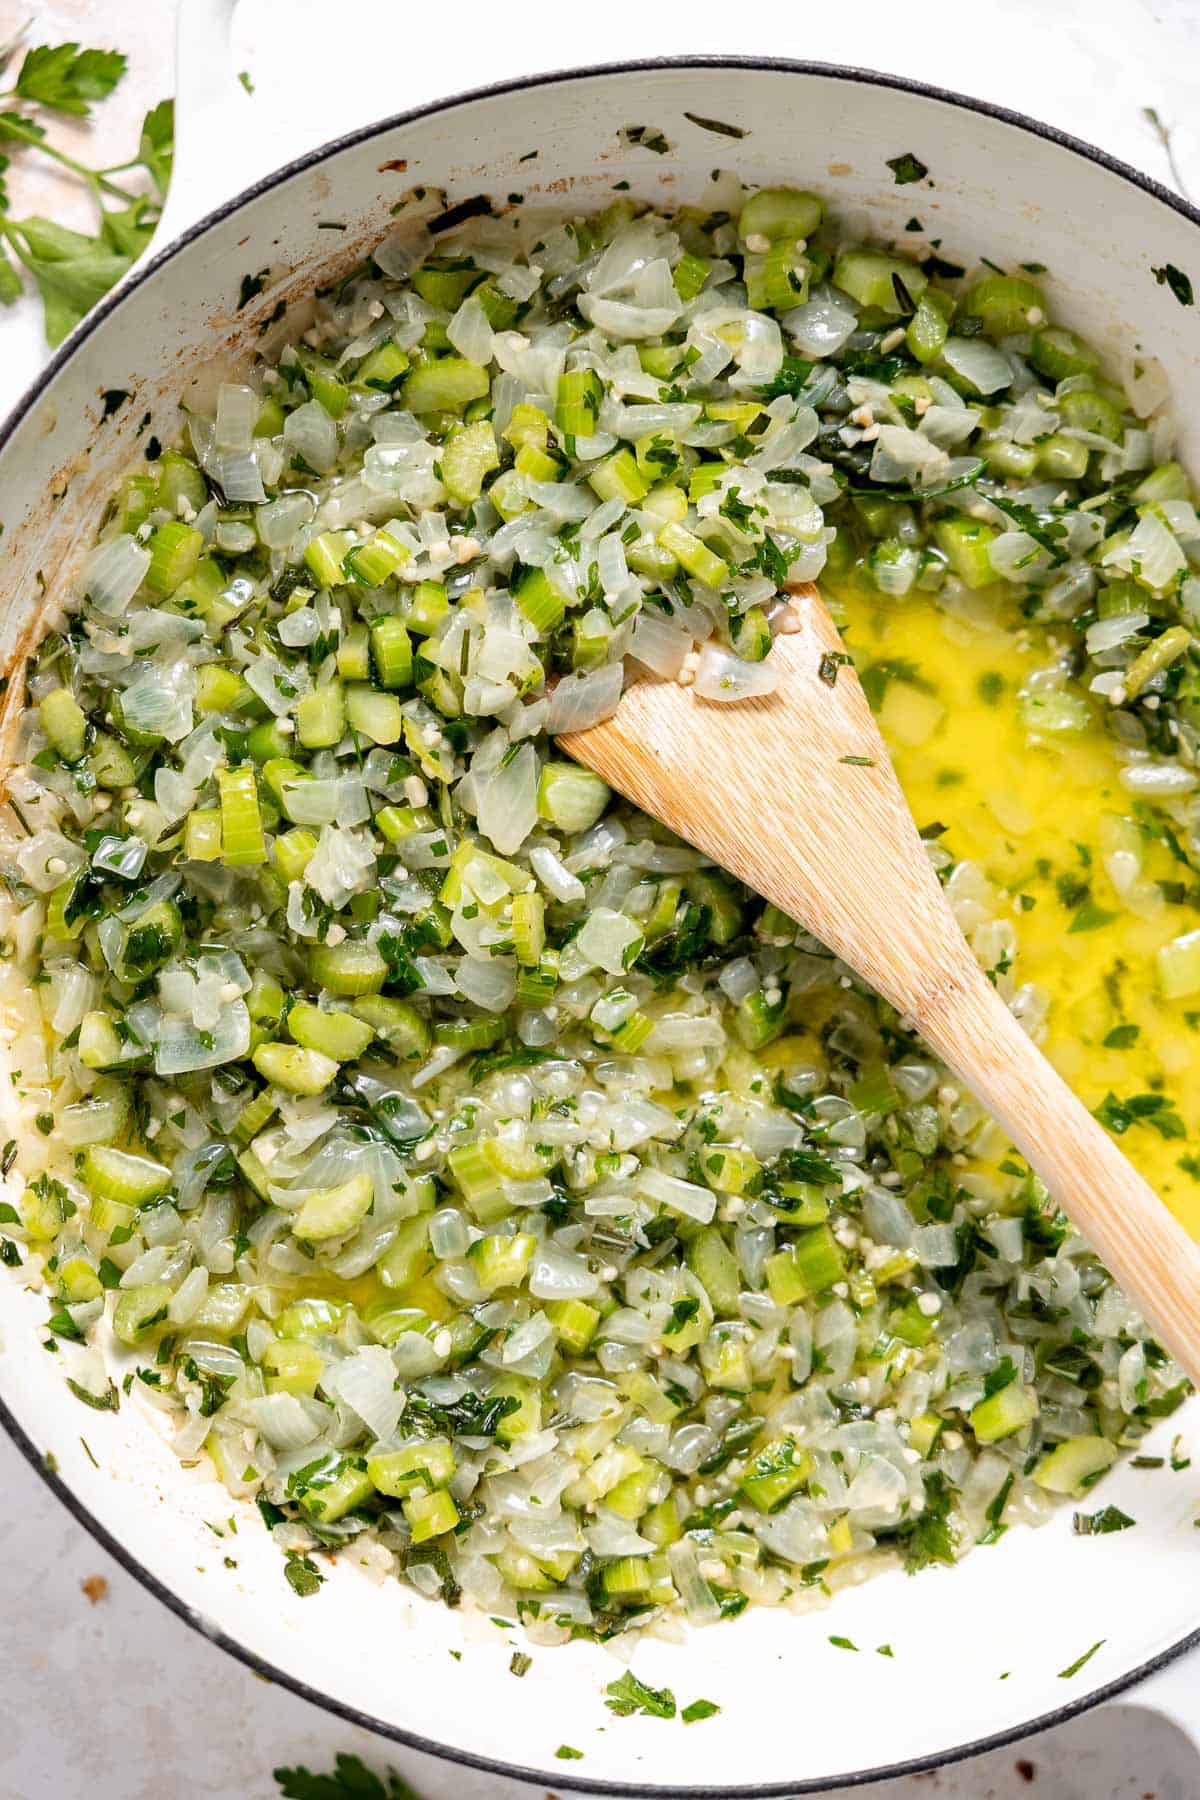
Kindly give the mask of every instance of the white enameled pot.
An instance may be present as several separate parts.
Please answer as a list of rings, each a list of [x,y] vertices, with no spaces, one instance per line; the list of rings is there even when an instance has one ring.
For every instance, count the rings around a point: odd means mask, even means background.
[[[935,224],[945,257],[1045,264],[1055,312],[1117,355],[1135,342],[1164,363],[1193,466],[1200,465],[1200,309],[1185,309],[1151,271],[1171,262],[1200,281],[1200,218],[1174,196],[1076,141],[979,103],[856,70],[766,62],[693,59],[566,72],[449,99],[356,131],[227,199],[282,144],[251,146],[249,116],[220,130],[232,83],[222,32],[229,0],[185,0],[186,59],[176,188],[162,236],[175,237],[82,324],[0,431],[0,520],[4,524],[0,648],[8,665],[67,591],[111,483],[149,435],[176,431],[179,400],[256,343],[262,320],[352,263],[389,225],[389,208],[412,186],[444,191],[450,201],[520,192],[546,207],[598,208],[621,181],[639,198],[668,205],[702,200],[713,167],[733,167],[750,184],[786,180],[819,189],[851,233],[899,238],[912,212]],[[1024,1734],[1131,1686],[1200,1638],[1200,1537],[1192,1477],[1119,1469],[1103,1492],[1139,1522],[1121,1535],[1072,1541],[1069,1508],[1042,1530],[1016,1529],[960,1566],[912,1580],[893,1572],[842,1595],[824,1612],[750,1611],[731,1625],[637,1646],[633,1668],[651,1684],[720,1703],[721,1714],[694,1728],[609,1714],[601,1692],[622,1665],[591,1644],[538,1653],[524,1681],[510,1675],[511,1634],[339,1568],[314,1599],[294,1596],[252,1507],[239,1507],[237,1570],[228,1570],[207,1522],[226,1520],[234,1506],[215,1481],[181,1467],[148,1416],[128,1402],[117,1415],[84,1412],[41,1347],[46,1305],[6,1274],[0,1285],[0,1417],[59,1497],[111,1551],[189,1622],[274,1679],[401,1742],[553,1787],[607,1792],[796,1795],[950,1759]],[[895,186],[886,161],[910,150],[932,171],[934,189]],[[1187,1715],[1179,1665],[1142,1692],[1149,1703]],[[1152,1451],[1200,1423],[1197,1401],[1156,1430]],[[621,135],[629,125],[657,126],[672,147],[661,156]],[[267,289],[238,310],[242,277],[269,270]],[[117,388],[131,397],[103,424],[101,393]],[[220,168],[220,145],[236,145],[239,167]],[[586,1752],[582,1763],[555,1759],[564,1742]],[[713,133],[715,120],[746,134]]]

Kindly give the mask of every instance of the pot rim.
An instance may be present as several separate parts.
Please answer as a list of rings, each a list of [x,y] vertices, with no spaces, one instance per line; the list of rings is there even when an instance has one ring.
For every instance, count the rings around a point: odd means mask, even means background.
[[[899,91],[995,119],[1090,161],[1157,200],[1200,229],[1200,208],[1150,176],[1084,140],[1020,111],[908,77],[842,64],[753,55],[685,54],[670,57],[638,58],[540,72],[460,91],[356,128],[294,158],[205,214],[101,301],[52,356],[0,424],[0,454],[51,383],[130,294],[217,224],[234,215],[245,205],[332,156],[402,126],[484,99],[582,80],[592,80],[657,70],[756,70],[794,74]],[[836,1776],[726,1786],[654,1784],[554,1773],[553,1784],[559,1790],[643,1800],[790,1800],[922,1773],[1007,1746],[1067,1722],[1137,1685],[1200,1645],[1200,1625],[1178,1642],[1100,1688],[1005,1729],[941,1751]],[[510,1780],[546,1786],[548,1772],[438,1742],[378,1718],[309,1685],[204,1620],[99,1522],[38,1450],[0,1395],[0,1424],[33,1469],[80,1524],[135,1579],[186,1624],[264,1678],[356,1726],[421,1753]]]

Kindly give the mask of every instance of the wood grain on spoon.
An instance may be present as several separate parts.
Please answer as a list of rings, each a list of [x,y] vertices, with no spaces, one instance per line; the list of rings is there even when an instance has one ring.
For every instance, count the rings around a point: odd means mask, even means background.
[[[979,967],[954,919],[899,786],[861,685],[815,588],[794,589],[792,632],[778,636],[771,653],[781,672],[775,693],[727,705],[707,702],[673,681],[643,680],[628,687],[614,716],[594,728],[558,739],[566,753],[599,773],[610,785],[809,929],[903,1015],[999,1122],[1192,1380],[1200,1386],[1200,1250],[1028,1037]]]

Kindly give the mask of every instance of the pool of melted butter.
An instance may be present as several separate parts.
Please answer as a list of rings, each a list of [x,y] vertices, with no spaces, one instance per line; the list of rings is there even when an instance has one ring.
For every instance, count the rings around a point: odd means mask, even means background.
[[[844,608],[846,642],[867,682],[901,782],[920,828],[943,825],[939,840],[955,858],[972,860],[993,886],[997,913],[1011,920],[1017,941],[1012,980],[1035,983],[1050,1000],[1044,1050],[1089,1107],[1139,1094],[1162,1093],[1186,1128],[1186,1136],[1164,1136],[1151,1120],[1137,1120],[1120,1137],[1121,1146],[1193,1235],[1200,1238],[1200,995],[1166,1001],[1158,990],[1154,954],[1163,944],[1197,926],[1194,875],[1152,831],[1119,780],[1120,765],[1098,715],[1083,733],[1034,738],[1020,717],[1016,698],[1025,679],[1050,661],[1042,632],[1031,645],[1018,622],[998,624],[999,612],[970,619],[944,613],[925,596],[886,601],[851,584],[826,587]],[[1106,855],[1135,840],[1142,859],[1137,913],[1123,905],[1105,868]]]

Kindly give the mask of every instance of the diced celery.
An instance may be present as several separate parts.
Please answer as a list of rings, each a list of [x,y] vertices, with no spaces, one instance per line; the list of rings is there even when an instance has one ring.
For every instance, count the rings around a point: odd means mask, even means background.
[[[708,908],[710,913],[708,933],[712,942],[722,946],[731,943],[740,933],[743,927],[743,910],[730,880],[718,871],[702,869],[690,871],[685,882],[689,896],[700,905]]]
[[[1049,327],[1035,331],[1028,359],[1038,372],[1052,381],[1057,382],[1073,376],[1094,374],[1100,367],[1100,357],[1085,342],[1073,332],[1061,327]]]
[[[58,688],[45,695],[38,705],[39,721],[51,746],[66,763],[76,763],[83,757],[86,746],[87,719],[82,709],[68,689]]]
[[[545,571],[540,568],[531,568],[525,572],[514,593],[517,606],[539,635],[544,636],[552,632],[565,616],[566,604],[562,595],[552,585]]]
[[[345,413],[349,398],[349,391],[346,382],[333,364],[326,358],[307,348],[301,348],[296,355],[312,396],[333,419],[340,419]]]
[[[235,769],[222,768],[217,775],[221,817],[223,861],[232,866],[247,866],[264,863],[267,854],[254,768],[248,764]]]
[[[534,890],[526,893],[514,895],[511,904],[511,924],[514,950],[518,963],[526,968],[535,968],[540,961],[545,943],[545,906],[543,897]]]
[[[172,1289],[164,1282],[153,1282],[121,1290],[118,1294],[112,1318],[113,1332],[120,1341],[130,1347],[139,1345],[151,1329],[166,1319],[168,1305],[172,1297]]]
[[[331,748],[339,742],[345,730],[345,706],[341,682],[333,681],[310,689],[300,697],[295,709],[296,739],[306,749]]]
[[[470,1247],[468,1254],[480,1286],[489,1294],[505,1288],[519,1286],[524,1280],[537,1240],[529,1233],[517,1233],[512,1235],[493,1234],[477,1239]]]
[[[309,959],[313,980],[332,994],[342,997],[353,997],[377,993],[387,979],[388,965],[374,945],[365,940],[348,939],[336,946],[315,945],[310,953]]]
[[[375,620],[369,628],[373,661],[379,684],[386,689],[399,689],[410,685],[412,680],[412,651],[410,638],[403,622],[397,614],[389,614]]]
[[[928,277],[916,263],[879,252],[863,250],[846,251],[837,258],[832,276],[833,284],[865,307],[872,307],[897,318],[910,311],[910,303],[918,303],[928,284]]]
[[[285,882],[301,880],[309,862],[317,847],[318,840],[312,831],[305,827],[298,826],[276,836],[273,843],[273,855]]]
[[[158,504],[173,514],[178,512],[181,499],[195,514],[206,504],[209,496],[207,484],[201,471],[194,461],[174,450],[166,450],[157,464],[158,486]]]
[[[995,337],[1002,337],[1042,327],[1046,321],[1046,303],[1044,294],[1036,283],[1024,276],[990,275],[981,279],[972,286],[961,303],[963,315],[981,320],[985,330]]]
[[[270,1088],[264,1088],[251,1100],[247,1102],[235,1121],[234,1134],[242,1144],[249,1144],[277,1113],[276,1099]]]
[[[767,1260],[765,1271],[771,1298],[779,1305],[792,1305],[805,1298],[826,1291],[845,1276],[845,1265],[841,1250],[828,1225],[819,1225],[800,1232],[792,1242]]]
[[[461,506],[469,506],[480,497],[484,476],[499,467],[499,455],[492,424],[488,419],[461,426],[448,437],[441,452],[442,479],[450,498]]]
[[[273,1041],[258,1045],[252,1057],[255,1067],[265,1080],[292,1093],[313,1096],[324,1093],[338,1073],[338,1062],[318,1051]]]
[[[503,1020],[495,1016],[480,1016],[473,1018],[438,1019],[434,1026],[434,1038],[437,1043],[462,1049],[484,1049],[499,1041],[506,1034]]]
[[[573,1299],[549,1302],[543,1307],[547,1317],[554,1326],[560,1342],[574,1355],[582,1356],[590,1345],[600,1322],[600,1314],[596,1308],[583,1301]]]
[[[1066,1439],[1041,1458],[1033,1472],[1032,1480],[1039,1486],[1054,1494],[1077,1495],[1087,1490],[1117,1459],[1118,1447],[1105,1437],[1081,1435]]]
[[[765,253],[745,256],[744,273],[749,304],[756,310],[786,311],[807,301],[809,286],[809,265],[803,253],[802,241],[780,236],[773,242]]]
[[[321,1241],[342,1236],[354,1229],[371,1209],[374,1197],[373,1183],[370,1173],[362,1172],[335,1186],[310,1191],[291,1218],[293,1236],[310,1241]]]
[[[1123,435],[1120,410],[1104,395],[1089,389],[1074,389],[1057,397],[1054,403],[1064,425],[1087,430],[1118,444]]]
[[[530,444],[544,448],[548,442],[550,422],[544,411],[526,402],[521,402],[514,407],[509,422],[502,434],[515,449]]]
[[[1177,937],[1159,948],[1156,953],[1156,967],[1160,991],[1168,1000],[1177,1000],[1200,992],[1200,927]]]
[[[947,558],[954,573],[971,589],[981,588],[997,580],[988,553],[998,534],[991,526],[963,516],[939,520],[934,527],[934,534],[938,545]]]
[[[411,556],[409,548],[389,531],[380,529],[364,542],[353,546],[346,554],[343,560],[344,573],[357,584],[373,589],[379,587],[394,574]]]
[[[367,1471],[376,1489],[394,1498],[401,1498],[412,1493],[417,1486],[429,1491],[446,1487],[455,1473],[456,1463],[452,1446],[446,1438],[431,1438],[406,1446],[398,1451],[380,1452],[367,1458]]]
[[[399,1060],[425,1056],[432,1038],[429,1024],[415,1008],[403,1000],[391,996],[367,995],[352,1001],[351,1012],[371,1028],[372,1033],[386,1043],[393,1057]]]
[[[590,770],[576,764],[551,760],[545,763],[539,776],[537,803],[539,816],[550,821],[559,830],[573,834],[588,830],[601,818],[610,798],[610,789],[603,779]]]
[[[344,567],[345,557],[351,546],[352,540],[349,533],[344,531],[330,531],[322,533],[308,543],[304,552],[304,563],[321,589],[329,589],[345,583],[347,579]]]
[[[440,582],[426,580],[418,583],[411,593],[409,612],[406,616],[405,622],[409,631],[423,637],[434,635],[449,617],[450,605],[446,587]]]
[[[1121,677],[1126,699],[1132,699],[1141,694],[1149,682],[1187,654],[1193,641],[1191,632],[1183,625],[1169,627],[1142,650]]]
[[[731,578],[728,564],[708,547],[706,543],[680,524],[668,523],[657,534],[657,544],[672,555],[687,572],[709,587],[720,589]]]
[[[502,1216],[510,1209],[504,1194],[503,1184],[480,1143],[472,1143],[451,1148],[446,1158],[449,1171],[470,1212],[481,1224]]]
[[[398,387],[402,378],[409,368],[409,358],[393,340],[389,339],[367,354],[359,364],[353,378],[353,386],[391,393]]]
[[[793,239],[810,237],[821,223],[823,208],[822,200],[813,193],[788,187],[776,187],[757,190],[744,204],[738,222],[738,232],[744,243],[749,237],[763,237],[773,241],[782,238]]]
[[[356,684],[347,691],[347,716],[352,729],[375,744],[388,745],[398,743],[402,737],[404,718],[400,702],[393,693],[380,691],[366,684]]]
[[[1088,446],[1076,439],[1070,438],[1061,433],[1056,432],[1048,435],[1036,446],[1038,470],[1053,479],[1079,480],[1086,474],[1089,457]]]
[[[743,1285],[736,1260],[716,1226],[703,1227],[686,1245],[686,1263],[708,1294],[714,1313],[719,1316],[737,1317],[739,1313],[739,1296]]]
[[[164,597],[172,595],[196,568],[204,547],[203,535],[193,527],[174,521],[170,521],[158,527],[149,541],[151,560],[145,578],[146,585],[157,595]]]
[[[810,1452],[799,1447],[791,1436],[785,1435],[771,1440],[749,1460],[739,1484],[740,1491],[762,1512],[770,1513],[778,1509],[807,1483],[814,1469],[814,1459]]]
[[[761,1177],[762,1166],[757,1157],[747,1150],[729,1146],[713,1145],[703,1150],[701,1159],[707,1184],[721,1192],[740,1195],[752,1190]]]
[[[434,1259],[429,1247],[429,1217],[421,1214],[399,1224],[396,1236],[376,1266],[380,1282],[389,1289],[405,1289],[426,1274],[432,1268]]]
[[[923,1458],[927,1458],[931,1455],[945,1423],[937,1414],[925,1413],[912,1420],[909,1429],[909,1447],[915,1450]]]
[[[565,372],[559,377],[556,400],[555,423],[560,434],[573,437],[590,436],[595,433],[603,396],[603,387],[599,377],[592,368]]]
[[[430,359],[410,372],[403,383],[400,394],[401,405],[417,414],[435,412],[462,413],[470,402],[485,396],[490,392],[490,379],[485,367],[454,355]]]
[[[300,1001],[294,1004],[288,1014],[288,1029],[295,1042],[306,1048],[318,1051],[338,1062],[354,1060],[362,1055],[374,1036],[371,1026],[349,1013],[323,1010],[308,1002]]]
[[[324,1359],[313,1345],[305,1342],[277,1339],[267,1345],[262,1360],[267,1392],[282,1392],[312,1397],[324,1373]]]
[[[454,1501],[446,1490],[440,1489],[426,1495],[418,1495],[402,1500],[402,1509],[409,1524],[413,1544],[420,1544],[454,1529],[459,1520],[459,1513]]]
[[[366,1471],[357,1467],[350,1458],[342,1458],[336,1470],[329,1477],[309,1486],[300,1501],[301,1509],[309,1516],[323,1523],[332,1524],[368,1500],[374,1489]]]
[[[84,1152],[81,1174],[83,1181],[93,1195],[135,1207],[149,1204],[162,1196],[171,1185],[171,1170],[152,1159],[105,1145],[89,1145]]]
[[[630,506],[637,506],[649,492],[651,484],[639,467],[634,456],[628,449],[622,448],[591,468],[588,477],[589,484],[601,500],[620,499]]]
[[[1023,1429],[1037,1416],[1039,1409],[1038,1399],[1034,1390],[1014,1381],[982,1400],[970,1411],[969,1422],[977,1441],[981,1443],[991,1443],[1013,1435]]]
[[[915,310],[906,327],[906,345],[913,357],[921,364],[929,364],[940,355],[948,339],[950,319],[954,311],[953,302],[940,290],[928,289],[919,297]]]
[[[511,1444],[519,1438],[539,1432],[542,1425],[542,1395],[538,1385],[525,1377],[509,1375],[501,1377],[493,1383],[490,1392],[491,1398],[516,1399],[517,1405],[500,1419],[496,1428],[496,1436],[501,1443]]]

